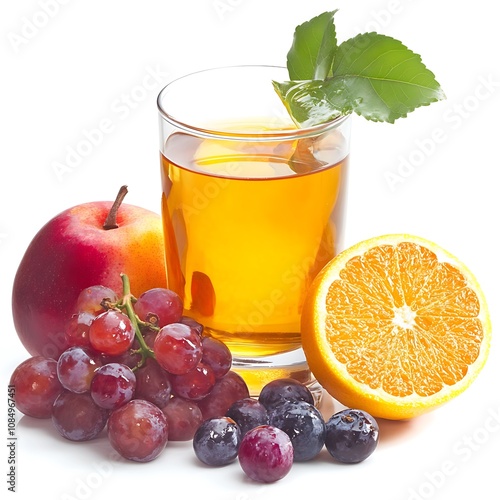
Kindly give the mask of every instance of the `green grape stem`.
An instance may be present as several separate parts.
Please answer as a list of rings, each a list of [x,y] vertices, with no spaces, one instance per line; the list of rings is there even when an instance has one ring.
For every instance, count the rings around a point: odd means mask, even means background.
[[[132,304],[136,301],[136,298],[131,294],[130,281],[126,274],[122,273],[121,276],[123,287],[123,296],[121,301],[121,305],[125,310],[127,315],[131,321],[134,329],[136,339],[138,340],[140,347],[137,352],[141,354],[141,360],[135,368],[136,369],[141,367],[148,357],[155,358],[154,352],[146,343],[142,334],[140,326],[147,327],[156,330],[160,329],[140,320],[136,315]]]

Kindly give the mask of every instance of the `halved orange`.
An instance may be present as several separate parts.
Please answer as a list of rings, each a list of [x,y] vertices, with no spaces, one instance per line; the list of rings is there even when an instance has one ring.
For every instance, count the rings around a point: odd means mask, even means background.
[[[346,406],[362,409],[377,417],[392,419],[407,419],[429,411],[463,392],[477,376],[487,359],[491,334],[491,326],[486,300],[475,277],[457,258],[430,241],[406,233],[376,237],[362,242],[339,254],[317,276],[308,292],[302,319],[302,344],[310,368],[318,381],[333,397]]]

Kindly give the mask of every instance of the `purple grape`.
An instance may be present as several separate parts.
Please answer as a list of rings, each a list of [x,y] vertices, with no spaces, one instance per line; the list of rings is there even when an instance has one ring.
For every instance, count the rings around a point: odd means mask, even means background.
[[[158,333],[155,331],[149,331],[147,330],[143,332],[143,338],[145,343],[149,348],[153,350],[154,346],[154,342]]]
[[[36,356],[23,361],[13,372],[9,383],[15,387],[15,403],[18,410],[24,414],[33,417],[42,419],[51,417],[53,404],[56,399],[63,390],[63,388],[57,376],[57,362],[53,359],[40,356]]]
[[[80,345],[78,346],[90,347],[89,333],[90,327],[96,315],[86,312],[80,312],[72,315],[65,327],[65,333],[68,344],[72,346]]]
[[[336,413],[326,422],[326,431],[325,444],[328,451],[333,458],[340,462],[347,463],[357,463],[363,461],[371,455],[377,446],[379,435],[379,430],[377,422],[371,415],[364,411],[355,409],[347,409]]]
[[[273,407],[285,401],[301,400],[314,405],[314,399],[308,388],[297,380],[290,378],[282,378],[271,381],[263,387],[259,396],[259,402],[265,406],[269,410]]]
[[[168,403],[162,409],[167,419],[169,427],[169,441],[187,441],[193,439],[194,435],[196,431],[203,421],[203,417],[201,411],[195,402],[176,397],[172,397]]]
[[[91,347],[100,353],[112,356],[117,356],[123,354],[132,347],[135,337],[135,331],[131,321],[125,313],[111,309],[102,313],[95,318],[89,328],[89,340]]]
[[[93,400],[89,394],[77,394],[69,391],[65,391],[55,400],[52,411],[52,421],[57,431],[65,438],[74,441],[87,441],[96,438],[101,432],[105,428],[109,413],[108,411],[98,406]]]
[[[90,393],[96,404],[103,408],[110,410],[114,410],[128,402],[133,398],[136,384],[136,378],[134,373],[128,366],[116,363],[109,363],[99,368],[95,373],[91,385]]]
[[[274,407],[269,413],[269,424],[282,430],[290,437],[294,450],[294,461],[305,461],[310,460],[316,456],[324,446],[326,429],[324,420],[320,412],[312,405],[304,401],[286,401]]]
[[[189,326],[201,336],[203,332],[204,328],[204,326],[191,317],[186,316],[182,316],[179,322],[185,324]]]
[[[136,380],[135,398],[148,400],[160,408],[164,406],[169,402],[171,394],[171,385],[169,376],[158,364],[154,359],[148,358],[143,366],[135,372]]]
[[[251,398],[244,398],[233,403],[226,413],[226,415],[234,420],[240,428],[242,436],[251,429],[260,425],[265,425],[269,424],[269,417],[266,408],[256,400]]]
[[[204,463],[211,466],[221,466],[226,465],[234,461],[238,455],[238,450],[241,439],[241,433],[237,424],[231,419],[227,417],[221,417],[204,421],[197,430],[193,438],[193,449],[198,459]]]
[[[101,365],[101,361],[97,355],[93,355],[89,349],[82,347],[77,346],[69,348],[60,355],[57,364],[57,372],[59,380],[65,389],[75,393],[81,393],[88,392],[95,372]]]
[[[191,328],[185,324],[177,323],[173,323],[165,326],[160,330],[156,336],[153,349],[155,354],[156,360],[163,369],[172,374],[178,375],[185,374],[197,366],[201,359],[202,355],[202,349],[201,340],[198,334]]]
[[[93,285],[82,290],[77,298],[75,310],[78,312],[86,312],[96,316],[106,310],[102,304],[103,300],[109,303],[116,303],[118,300],[118,296],[115,291],[102,285]]]
[[[135,399],[112,412],[108,420],[108,435],[111,445],[120,455],[129,460],[140,462],[148,462],[156,458],[164,449],[168,440],[168,422],[163,412],[151,402],[143,400]]]
[[[142,358],[141,354],[137,351],[140,347],[139,342],[135,339],[130,349],[123,353],[119,355],[111,355],[101,354],[100,357],[102,365],[113,363],[117,363],[125,365],[132,369],[133,369],[140,363]]]
[[[220,340],[210,337],[204,337],[202,340],[202,348],[203,352],[202,357],[202,362],[206,365],[210,366],[212,369],[216,378],[219,379],[228,373],[232,365],[232,354],[228,347]]]
[[[138,298],[134,305],[134,311],[141,320],[151,323],[160,328],[168,324],[180,322],[183,310],[183,303],[179,296],[171,290],[163,288],[153,288],[142,293]]]
[[[205,366],[203,363],[199,363],[194,369],[185,374],[179,375],[171,375],[172,391],[174,395],[187,399],[195,401],[199,401],[208,395],[212,390],[216,381],[215,377],[212,370],[209,366]]]
[[[229,408],[235,401],[249,397],[249,389],[244,380],[240,375],[233,371],[229,371],[225,376],[216,382],[209,395],[197,402],[198,405],[203,414],[203,418],[206,419],[225,416]]]
[[[240,466],[248,477],[259,482],[270,483],[281,479],[286,476],[291,469],[294,455],[293,446],[288,435],[283,431],[275,427],[268,425],[262,425],[254,428],[247,432],[242,439],[238,454]]]

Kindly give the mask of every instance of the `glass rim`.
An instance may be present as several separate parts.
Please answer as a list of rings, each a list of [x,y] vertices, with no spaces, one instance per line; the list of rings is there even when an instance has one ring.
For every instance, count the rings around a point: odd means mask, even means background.
[[[235,132],[218,130],[210,128],[200,127],[190,124],[176,118],[167,112],[161,104],[162,96],[175,84],[190,77],[202,74],[221,70],[263,68],[267,69],[286,70],[284,66],[248,64],[250,65],[234,65],[213,67],[200,70],[185,74],[172,80],[163,87],[160,91],[157,98],[157,107],[161,118],[176,127],[184,131],[193,133],[198,136],[206,138],[221,138],[227,140],[258,141],[294,140],[313,136],[317,136],[333,129],[337,128],[350,117],[350,114],[340,116],[332,120],[321,124],[303,128],[276,130],[253,132]]]

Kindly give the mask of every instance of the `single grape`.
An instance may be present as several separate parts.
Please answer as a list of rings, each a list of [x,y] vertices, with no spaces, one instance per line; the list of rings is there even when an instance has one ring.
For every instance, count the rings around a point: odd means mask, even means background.
[[[314,399],[308,388],[297,380],[290,378],[282,378],[271,381],[263,387],[259,396],[259,402],[265,406],[269,410],[273,407],[285,401],[301,400],[314,405]]]
[[[157,334],[157,332],[155,331],[147,330],[143,332],[142,331],[144,341],[147,346],[152,350],[153,350],[154,346],[154,342],[156,338]]]
[[[216,380],[212,370],[209,366],[205,366],[203,363],[199,363],[196,367],[187,373],[179,375],[171,375],[172,392],[177,396],[194,401],[199,401],[208,395],[214,387]]]
[[[324,420],[320,412],[311,404],[304,401],[286,401],[272,408],[269,413],[269,424],[282,430],[289,436],[294,448],[294,461],[306,461],[316,457],[324,446],[326,429]]]
[[[36,356],[26,360],[16,367],[12,374],[10,381],[10,385],[14,386],[15,393],[14,398],[17,409],[24,414],[33,417],[42,419],[51,417],[53,403],[63,389],[57,375],[57,362],[53,359],[40,356]]]
[[[168,440],[168,422],[163,412],[152,403],[138,399],[134,399],[118,409],[112,412],[108,420],[108,435],[111,445],[120,455],[129,460],[140,462],[148,462],[156,458],[164,449]]]
[[[377,446],[379,435],[379,428],[377,422],[371,415],[364,411],[356,409],[347,409],[336,413],[327,421],[326,426],[325,446],[332,457],[340,462],[347,463],[357,463],[363,461],[371,455]]]
[[[114,410],[130,401],[134,395],[136,384],[136,377],[134,373],[128,366],[116,363],[109,363],[97,369],[91,382],[90,393],[96,404],[103,408],[110,410]]]
[[[132,346],[135,336],[134,328],[128,316],[118,311],[112,310],[108,310],[97,316],[92,323],[89,330],[89,335],[90,345],[97,351],[103,354],[115,356],[125,353]]]
[[[164,406],[169,402],[172,390],[169,376],[158,364],[154,359],[148,358],[145,364],[135,372],[136,380],[135,399],[143,399],[151,402],[160,408]]]
[[[260,425],[265,425],[269,424],[269,417],[266,408],[256,400],[252,398],[244,398],[233,403],[226,413],[226,416],[230,417],[239,425],[242,435],[246,434],[251,429]]]
[[[182,316],[179,322],[183,324],[185,324],[189,326],[194,330],[201,336],[203,332],[204,328],[204,326],[193,318],[186,316]]]
[[[220,417],[207,420],[203,422],[197,430],[193,438],[193,449],[198,459],[207,465],[214,466],[221,466],[226,465],[234,461],[238,455],[238,450],[241,440],[241,433],[239,427],[233,420],[227,417]]]
[[[195,402],[176,397],[172,397],[170,400],[162,409],[167,419],[169,428],[169,441],[187,441],[193,439],[194,435],[196,431],[203,421],[203,417],[201,411]]]
[[[70,346],[81,346],[86,347],[90,346],[89,333],[90,327],[95,317],[93,314],[86,312],[80,312],[72,315],[68,321],[65,328],[65,333],[67,341]]]
[[[52,421],[57,431],[64,437],[73,441],[87,441],[96,438],[106,426],[109,412],[95,404],[95,403],[89,394],[78,394],[68,391],[63,391],[55,401],[52,410]]]
[[[111,303],[116,303],[118,300],[118,295],[114,291],[107,287],[100,285],[96,285],[88,287],[81,291],[77,299],[75,308],[77,312],[85,312],[90,313],[96,316],[106,310],[101,304],[103,300],[105,300]]]
[[[57,374],[60,381],[64,388],[75,393],[81,393],[88,392],[95,372],[102,364],[98,356],[92,354],[89,349],[83,347],[75,346],[69,348],[61,354],[57,362]]]
[[[183,303],[179,296],[171,290],[162,288],[153,288],[141,294],[138,298],[134,305],[134,310],[138,317],[143,321],[149,322],[160,328],[168,324],[179,322],[182,316],[183,310]]]
[[[203,414],[203,419],[225,416],[229,408],[235,401],[249,397],[249,390],[247,384],[240,375],[233,371],[229,371],[224,377],[217,381],[208,396],[196,402]]]
[[[248,477],[255,481],[267,483],[274,482],[281,479],[287,475],[291,469],[293,462],[294,453],[293,446],[288,435],[283,431],[275,427],[268,425],[262,425],[254,428],[247,432],[242,439],[239,450],[238,455],[240,466]]]
[[[155,339],[153,348],[157,362],[163,369],[172,374],[179,375],[187,373],[197,366],[202,356],[202,347],[200,337],[189,326],[179,323],[173,323],[165,326],[159,331]]]
[[[130,348],[122,354],[116,355],[111,355],[101,354],[100,357],[103,363],[101,364],[106,364],[115,362],[126,365],[133,369],[139,365],[142,360],[142,356],[140,352],[140,344],[136,336],[135,337]]]
[[[139,344],[138,344],[135,339],[130,349],[121,354],[116,356],[112,356],[103,354],[100,355],[101,363],[103,365],[113,363],[117,363],[125,365],[132,369],[133,369],[141,362],[142,358],[141,353],[134,350],[139,348]]]
[[[202,348],[203,352],[202,357],[202,362],[212,368],[216,379],[220,379],[231,369],[232,363],[232,354],[228,347],[220,340],[210,337],[204,337],[202,340]]]

